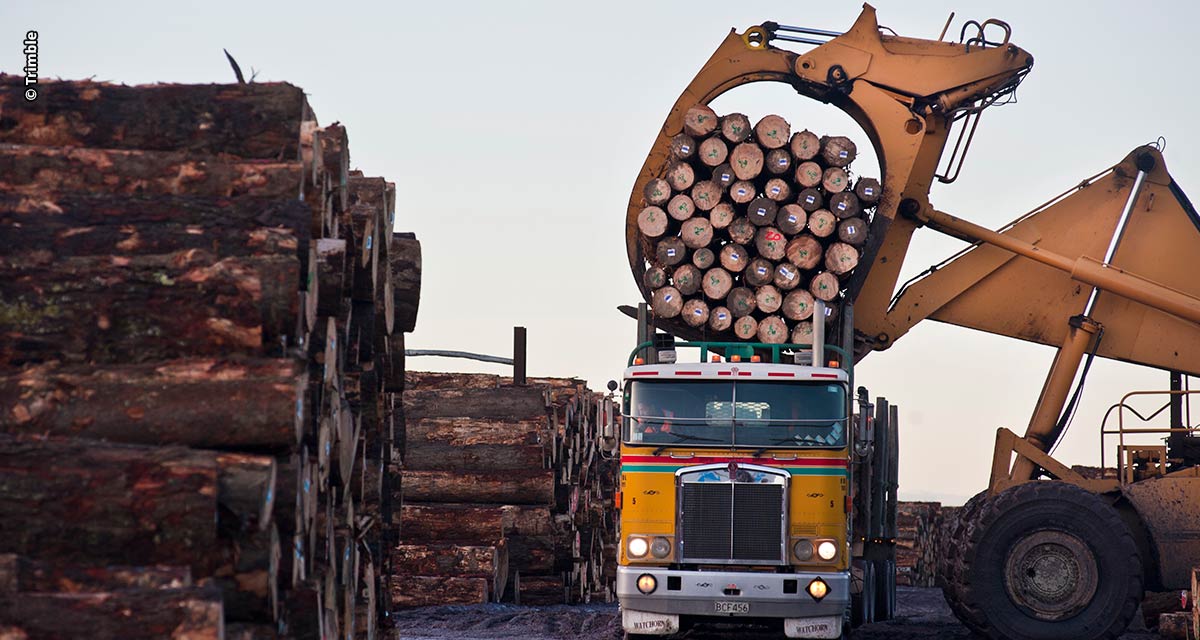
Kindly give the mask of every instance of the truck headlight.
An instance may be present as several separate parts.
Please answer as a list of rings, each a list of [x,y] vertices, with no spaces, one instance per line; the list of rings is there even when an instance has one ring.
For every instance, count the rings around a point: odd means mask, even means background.
[[[817,547],[817,555],[822,559],[827,561],[832,560],[837,556],[837,545],[832,541],[825,540],[819,543]]]
[[[666,537],[656,537],[650,545],[650,553],[656,558],[663,559],[669,556],[671,551],[671,543]]]
[[[812,542],[805,539],[797,541],[793,547],[793,552],[797,560],[804,562],[811,560],[813,556],[814,550]]]
[[[627,548],[628,554],[632,557],[639,558],[644,557],[649,550],[649,543],[645,538],[637,537],[631,537],[627,544]]]

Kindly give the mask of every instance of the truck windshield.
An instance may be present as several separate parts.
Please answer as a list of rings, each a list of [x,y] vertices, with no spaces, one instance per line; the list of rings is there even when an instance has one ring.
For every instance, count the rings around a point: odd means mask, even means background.
[[[682,382],[633,381],[626,386],[624,409],[624,438],[627,443],[710,447],[837,448],[845,446],[847,427],[846,389],[843,383],[797,383],[702,381]]]

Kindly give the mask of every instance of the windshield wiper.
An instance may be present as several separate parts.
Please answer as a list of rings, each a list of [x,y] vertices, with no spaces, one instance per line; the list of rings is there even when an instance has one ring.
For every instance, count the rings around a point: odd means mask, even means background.
[[[722,442],[719,439],[697,436],[689,434],[668,432],[667,434],[678,439],[677,442],[688,441]],[[655,456],[659,455],[669,447],[669,445],[664,445],[657,448],[652,454]]]
[[[790,443],[796,445],[800,444],[801,439],[800,436],[791,436],[791,437],[776,439],[770,442],[771,445],[781,445]],[[751,453],[751,457],[758,457],[767,451],[771,446],[766,446],[755,450]]]

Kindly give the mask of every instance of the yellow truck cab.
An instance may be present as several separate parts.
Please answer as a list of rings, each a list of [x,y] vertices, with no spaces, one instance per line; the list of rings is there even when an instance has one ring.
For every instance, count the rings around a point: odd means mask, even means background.
[[[657,354],[640,344],[623,375],[620,441],[620,540],[616,587],[626,637],[671,635],[693,622],[750,621],[778,625],[791,638],[840,638],[848,631],[853,590],[861,601],[864,577],[873,578],[869,596],[895,588],[883,585],[884,563],[862,565],[864,550],[882,543],[883,530],[855,537],[852,475],[863,468],[864,440],[873,424],[863,390],[857,425],[850,367],[818,357],[825,366],[812,366],[812,354],[788,355],[809,345],[694,343],[676,345],[701,348],[701,363],[647,362],[637,354]],[[727,358],[709,357],[711,349],[724,349]],[[877,569],[880,577],[864,576],[863,567]],[[861,620],[887,617],[882,612]]]

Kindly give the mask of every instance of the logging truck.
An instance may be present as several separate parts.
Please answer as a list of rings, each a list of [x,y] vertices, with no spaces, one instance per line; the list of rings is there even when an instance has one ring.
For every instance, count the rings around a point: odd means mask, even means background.
[[[865,389],[852,393],[853,370],[843,345],[824,344],[824,303],[816,303],[815,332],[810,344],[675,342],[669,335],[653,334],[635,349],[622,379],[619,500],[621,529],[616,591],[622,606],[622,625],[629,637],[673,634],[693,621],[752,620],[780,625],[788,638],[842,638],[854,613],[858,620],[884,618],[894,597],[894,581],[882,579],[894,571],[894,558],[882,537],[895,537],[895,454],[896,408],[879,398],[877,421]],[[698,363],[677,362],[682,346],[699,349]],[[649,329],[643,304],[641,330]]]
[[[756,338],[760,344],[719,348],[726,357],[752,351],[762,362],[636,365],[627,370],[619,593],[629,633],[669,633],[678,614],[750,615],[827,617],[829,628],[790,624],[790,634],[828,638],[847,589],[862,595],[857,611],[866,611],[869,595],[888,592],[886,509],[868,508],[867,524],[885,521],[878,530],[856,528],[862,499],[883,487],[873,471],[855,477],[855,435],[864,441],[866,429],[846,429],[848,449],[763,444],[739,449],[738,430],[778,428],[776,408],[752,387],[771,373],[791,372],[811,385],[819,372],[853,389],[853,362],[890,346],[921,320],[930,319],[1055,347],[1056,354],[1024,435],[998,428],[988,486],[960,510],[939,558],[939,579],[950,608],[970,629],[986,638],[1064,640],[1114,639],[1124,631],[1146,592],[1188,589],[1192,568],[1200,563],[1200,435],[1186,414],[1184,376],[1200,375],[1200,279],[1194,278],[1200,215],[1167,170],[1159,143],[1143,146],[995,232],[939,210],[928,201],[932,183],[954,183],[968,155],[980,115],[986,108],[1008,104],[1033,65],[1033,56],[1011,42],[1012,28],[1001,20],[969,21],[934,40],[903,37],[879,27],[873,7],[866,6],[846,33],[767,22],[729,35],[676,101],[636,180],[626,215],[626,242],[631,270],[654,314],[644,323],[680,340],[736,343]],[[837,107],[860,124],[884,171],[868,200],[846,239],[831,229],[842,213],[860,213],[846,197],[852,177],[843,167],[854,149],[806,131],[790,136],[786,121],[764,118],[751,129],[741,113],[719,117],[706,105],[729,89],[760,80],[786,83],[803,96]],[[1073,416],[1090,364],[1098,356],[1170,371],[1170,390],[1133,393],[1113,405],[1111,422],[1093,427],[1106,446],[1117,444],[1114,469],[1088,478],[1050,455]],[[774,487],[798,486],[778,469],[788,457],[846,460],[854,513],[839,523],[836,514],[794,509],[807,498]],[[765,496],[779,496],[778,564],[758,567],[739,548],[739,507],[765,518]],[[967,248],[897,288],[911,237],[922,227],[963,240]],[[840,337],[846,360],[834,368],[819,360],[800,370],[782,364],[821,330]],[[754,606],[759,592],[796,588],[802,595],[820,576],[825,596],[785,610]],[[727,430],[718,443],[638,432],[637,420],[686,425]],[[801,220],[807,197],[774,192],[773,162],[795,178],[784,187],[812,185],[826,204]],[[1135,398],[1158,398],[1172,418],[1168,426],[1139,424]],[[807,546],[827,538],[835,549],[827,572],[798,559]],[[642,415],[636,401],[657,383],[672,415]],[[697,405],[682,392],[710,376],[722,393]],[[718,585],[723,561],[766,569]],[[704,582],[714,588],[703,605],[682,602],[681,593]],[[712,454],[703,444],[731,447],[704,471],[689,466]],[[691,555],[698,546],[728,544],[731,550],[716,558]],[[734,165],[723,161],[718,135],[738,153]],[[767,481],[746,483],[739,474],[745,464]],[[655,464],[681,467],[669,475],[641,469]],[[809,320],[815,300],[828,305],[819,321]],[[739,407],[738,390],[745,387],[755,404]],[[813,494],[829,486],[799,476]],[[720,506],[696,516],[694,501]],[[815,417],[830,424],[851,413]],[[707,472],[725,485],[698,481]],[[832,250],[834,237],[853,248]],[[743,490],[756,500],[736,501]]]

